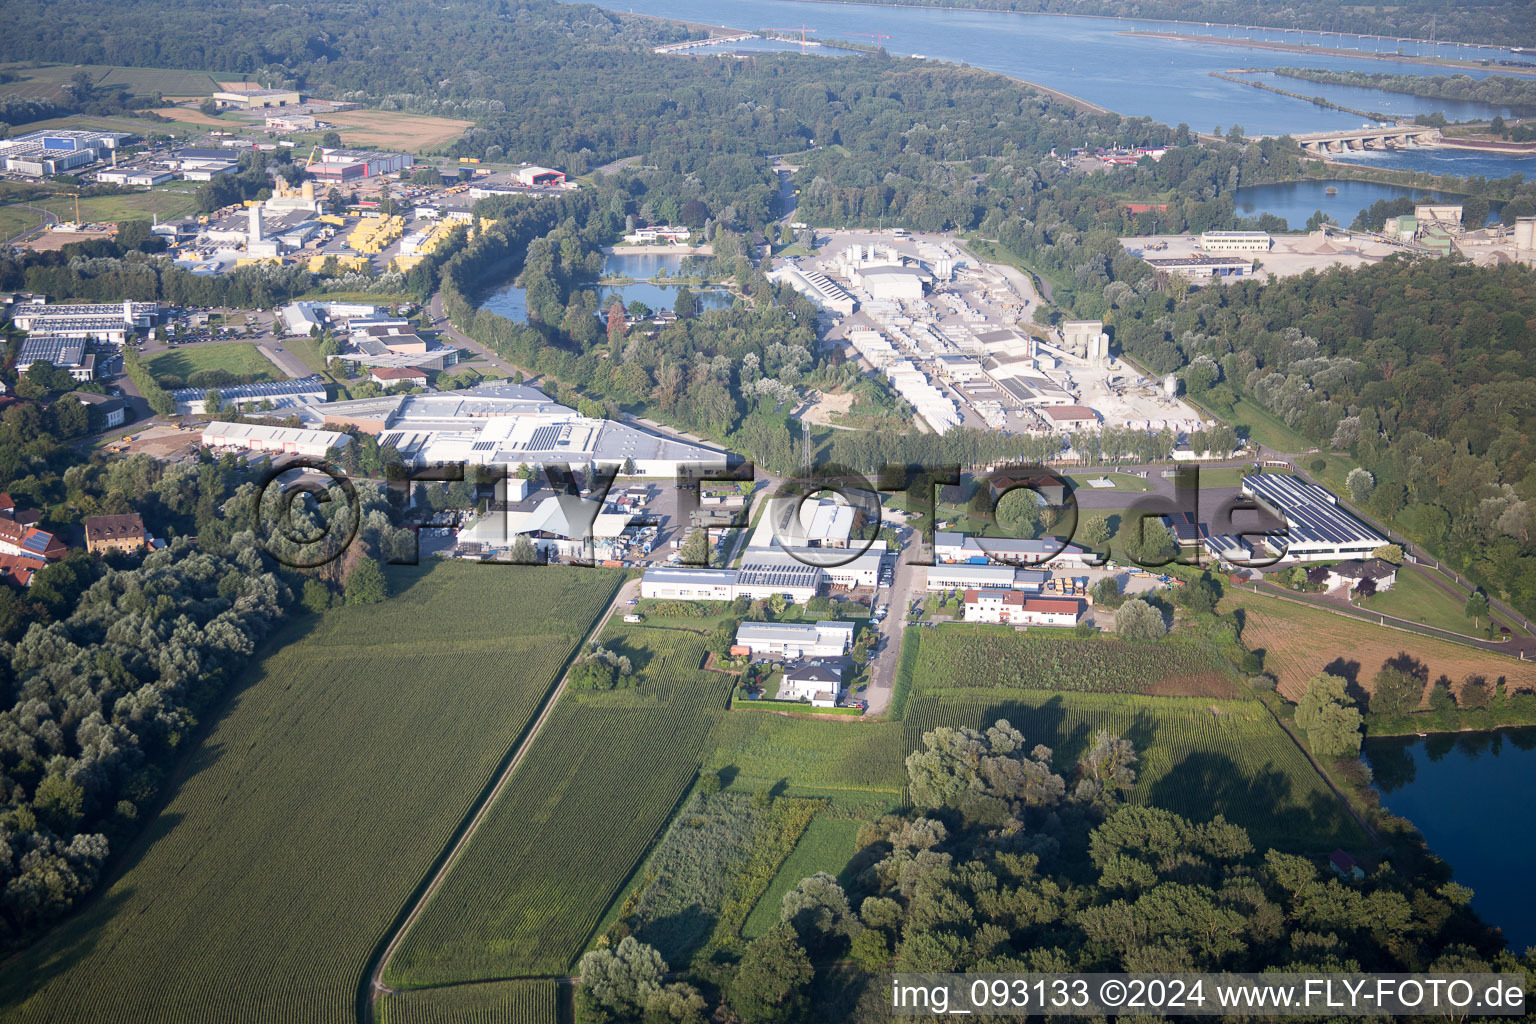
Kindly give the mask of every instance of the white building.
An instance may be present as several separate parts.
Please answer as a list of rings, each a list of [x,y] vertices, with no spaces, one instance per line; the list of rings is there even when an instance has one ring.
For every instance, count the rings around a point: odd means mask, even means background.
[[[856,287],[862,289],[875,299],[915,301],[922,299],[925,284],[931,283],[933,277],[919,267],[909,266],[874,266],[862,265],[849,270],[849,278]]]
[[[768,552],[749,549],[744,556],[737,575],[736,594],[756,600],[780,596],[796,603],[804,603],[822,592],[825,586],[826,572],[819,566],[807,564],[787,552]]]
[[[980,538],[957,532],[942,532],[935,535],[934,558],[936,563],[966,563],[974,565],[1025,565],[1048,564],[1053,567],[1080,568],[1098,564],[1099,556],[1086,548],[1055,538],[1040,539]]]
[[[177,415],[198,415],[206,412],[206,398],[210,391],[218,391],[223,406],[227,408],[241,408],[268,402],[276,409],[289,409],[325,401],[326,389],[324,379],[316,376],[290,381],[257,383],[216,388],[187,388],[172,390],[171,395],[176,403]]]
[[[1319,561],[1367,556],[1390,541],[1339,506],[1332,493],[1294,476],[1264,473],[1243,477],[1241,491],[1282,521],[1287,529],[1284,536],[1265,538],[1260,543],[1271,555],[1299,561]]]
[[[583,473],[598,467],[617,467],[628,475],[676,478],[680,471],[725,470],[732,458],[723,451],[653,433],[625,422],[584,417],[533,387],[489,381],[468,389],[416,395],[401,395],[329,403],[313,410],[328,426],[354,426],[378,436],[380,445],[392,445],[408,465],[504,465],[510,468],[562,465]]]
[[[854,623],[834,621],[819,621],[813,624],[781,622],[742,622],[738,628],[734,650],[755,655],[779,655],[787,659],[840,657],[846,654],[852,645],[855,628]]]
[[[1039,593],[1049,574],[1041,570],[1021,569],[1006,565],[936,564],[927,569],[926,589],[931,592],[955,590],[1017,590],[1027,593]]]
[[[350,435],[330,431],[273,426],[261,424],[211,422],[203,430],[200,443],[211,448],[237,448],[251,451],[324,458],[332,449],[344,447],[352,441]]]
[[[1272,238],[1266,231],[1207,231],[1201,235],[1200,246],[1206,253],[1268,252],[1272,247]]]
[[[835,707],[843,689],[843,666],[837,662],[818,660],[787,667],[782,673],[776,696],[778,700],[809,702],[813,707]]]
[[[644,570],[641,581],[641,596],[645,598],[671,600],[732,601],[736,595],[737,570],[679,567],[654,567]]]
[[[822,308],[845,316],[854,312],[858,305],[857,301],[845,290],[821,272],[803,270],[791,263],[771,271],[766,275],[770,281],[787,284]]]
[[[1074,599],[1029,597],[1018,590],[967,590],[964,595],[964,621],[1023,625],[1074,626],[1082,615],[1082,603]]]

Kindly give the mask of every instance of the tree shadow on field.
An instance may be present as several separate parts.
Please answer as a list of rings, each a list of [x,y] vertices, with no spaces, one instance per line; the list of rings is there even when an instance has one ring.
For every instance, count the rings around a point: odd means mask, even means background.
[[[1148,802],[1198,822],[1208,821],[1219,814],[1248,830],[1256,846],[1289,849],[1313,849],[1322,836],[1336,836],[1339,808],[1329,799],[1306,808],[1293,805],[1291,780],[1277,771],[1265,770],[1255,773],[1240,768],[1229,756],[1209,751],[1189,752],[1147,791]]]
[[[1345,680],[1345,694],[1358,705],[1364,707],[1369,703],[1369,696],[1360,681],[1361,662],[1341,656],[1328,663],[1321,671],[1325,674],[1336,676]]]
[[[718,915],[707,911],[697,902],[681,910],[644,923],[634,931],[635,938],[656,948],[669,964],[686,963],[712,934]]]
[[[0,973],[0,1015],[9,1019],[20,1004],[36,996],[92,955],[111,920],[126,909],[128,903],[134,896],[134,890],[128,888],[108,895],[89,898],[85,906],[58,923],[36,943],[7,961]],[[130,862],[135,861],[146,845],[142,842],[134,844]],[[65,988],[79,993],[85,987],[77,981]]]

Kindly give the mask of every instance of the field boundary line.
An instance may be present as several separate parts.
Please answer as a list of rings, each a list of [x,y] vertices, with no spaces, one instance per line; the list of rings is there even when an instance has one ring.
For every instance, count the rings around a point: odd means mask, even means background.
[[[358,986],[358,1018],[361,1024],[375,1024],[378,995],[398,991],[384,984],[383,975],[390,961],[432,897],[441,887],[461,854],[520,765],[553,712],[568,684],[570,668],[590,640],[600,635],[620,604],[626,590],[634,581],[631,577],[618,580],[606,609],[576,643],[556,683],[547,693],[538,713],[508,754],[505,764],[495,779],[482,793],[478,803],[466,821],[462,822],[455,838],[440,854],[437,864],[401,909],[386,938],[381,938]]]
[[[1399,618],[1388,614],[1338,606],[1321,602],[1298,599],[1277,591],[1276,585],[1265,583],[1262,590],[1259,584],[1249,584],[1249,590],[1257,595],[1291,603],[1299,606],[1340,615],[1373,625],[1394,629],[1504,656],[1519,661],[1526,660],[1516,655],[1509,654],[1500,649],[1500,642],[1486,640]]]

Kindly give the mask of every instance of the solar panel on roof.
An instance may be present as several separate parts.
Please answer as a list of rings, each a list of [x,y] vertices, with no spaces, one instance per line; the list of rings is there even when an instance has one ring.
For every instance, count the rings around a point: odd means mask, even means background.
[[[493,449],[497,446],[497,442],[493,441],[476,441],[471,446],[471,450],[476,451],[485,451]]]
[[[560,427],[545,425],[535,429],[525,447],[530,450],[546,450],[552,448],[560,436]]]

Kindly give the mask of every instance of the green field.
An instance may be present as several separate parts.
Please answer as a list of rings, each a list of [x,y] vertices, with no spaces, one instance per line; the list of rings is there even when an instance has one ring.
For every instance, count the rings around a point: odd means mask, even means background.
[[[1082,490],[1088,493],[1108,492],[1108,488],[1095,488],[1089,486],[1089,481],[1106,478],[1114,484],[1114,491],[1125,491],[1144,492],[1152,490],[1152,486],[1147,479],[1131,474],[1112,472],[1090,472],[1066,477],[1073,490]]]
[[[844,869],[856,851],[857,834],[863,822],[855,818],[833,817],[824,812],[815,818],[805,832],[763,896],[752,910],[742,929],[743,937],[750,939],[765,933],[779,922],[784,895],[802,880],[819,872],[824,872],[840,878],[846,888],[851,879],[844,877]]]
[[[1156,642],[1130,642],[1105,634],[1080,639],[1065,630],[1035,629],[1023,633],[1004,625],[954,624],[934,630],[906,629],[903,644],[919,643],[913,682],[920,693],[938,687],[962,689],[1010,688],[1064,692],[1138,693],[1226,697],[1234,695],[1232,664],[1208,638],[1175,634]]]
[[[397,595],[381,605],[340,609],[293,623],[275,641],[282,646],[259,662],[191,756],[168,804],[121,863],[121,875],[86,909],[8,965],[0,979],[0,1018],[23,1022],[355,1022],[357,990],[373,951],[520,737],[580,638],[609,602],[622,574],[597,570],[449,565],[389,570]]]
[[[1421,571],[1404,565],[1399,569],[1393,586],[1388,590],[1380,592],[1362,600],[1359,605],[1367,610],[1401,618],[1438,628],[1469,635],[1478,635],[1478,625],[1465,615],[1465,601],[1459,601],[1427,577],[1429,570]],[[1487,627],[1486,616],[1480,624]]]
[[[218,90],[219,86],[207,72],[173,69],[60,64],[31,67],[16,64],[0,65],[0,71],[15,77],[16,81],[0,85],[0,96],[21,96],[50,99],[58,98],[62,86],[83,71],[97,87],[126,88],[133,96],[207,96]]]
[[[79,217],[86,223],[119,222],[129,220],[149,220],[158,215],[162,219],[178,218],[196,212],[195,182],[175,182],[146,191],[84,198],[79,201]],[[9,238],[26,229],[43,223],[42,215],[28,206],[51,211],[61,222],[76,220],[76,204],[73,197],[48,193],[61,190],[48,190],[12,182],[0,182],[0,239]]]
[[[378,1004],[378,1024],[558,1024],[559,986],[555,980],[523,979],[436,990],[410,991],[383,995]]]
[[[899,802],[905,783],[899,722],[800,719],[768,714],[731,713],[718,722],[705,768],[718,772],[733,785],[749,789],[783,783],[791,794],[827,796],[842,804],[885,804]]]
[[[715,713],[721,713],[734,677],[702,670],[705,652],[702,634],[682,630],[611,623],[601,643],[632,658],[640,686],[603,693],[567,691],[491,810],[386,967],[385,981],[393,987],[417,987],[523,976],[565,975],[697,775]]]
[[[210,342],[186,345],[159,353],[145,361],[150,372],[157,376],[173,374],[185,379],[200,371],[221,370],[234,374],[252,376],[262,380],[282,380],[286,377],[262,354],[254,343],[244,342],[214,343]]]
[[[913,696],[904,718],[906,749],[919,749],[922,733],[941,725],[984,728],[999,719],[1006,719],[1023,733],[1030,746],[1041,742],[1052,749],[1054,770],[1065,775],[1101,728],[1131,740],[1138,754],[1137,781],[1128,798],[1133,802],[1159,806],[1201,822],[1220,814],[1249,830],[1257,846],[1322,852],[1364,841],[1363,835],[1296,744],[1258,701],[1220,701],[1109,695],[1051,695],[1017,691]]]

